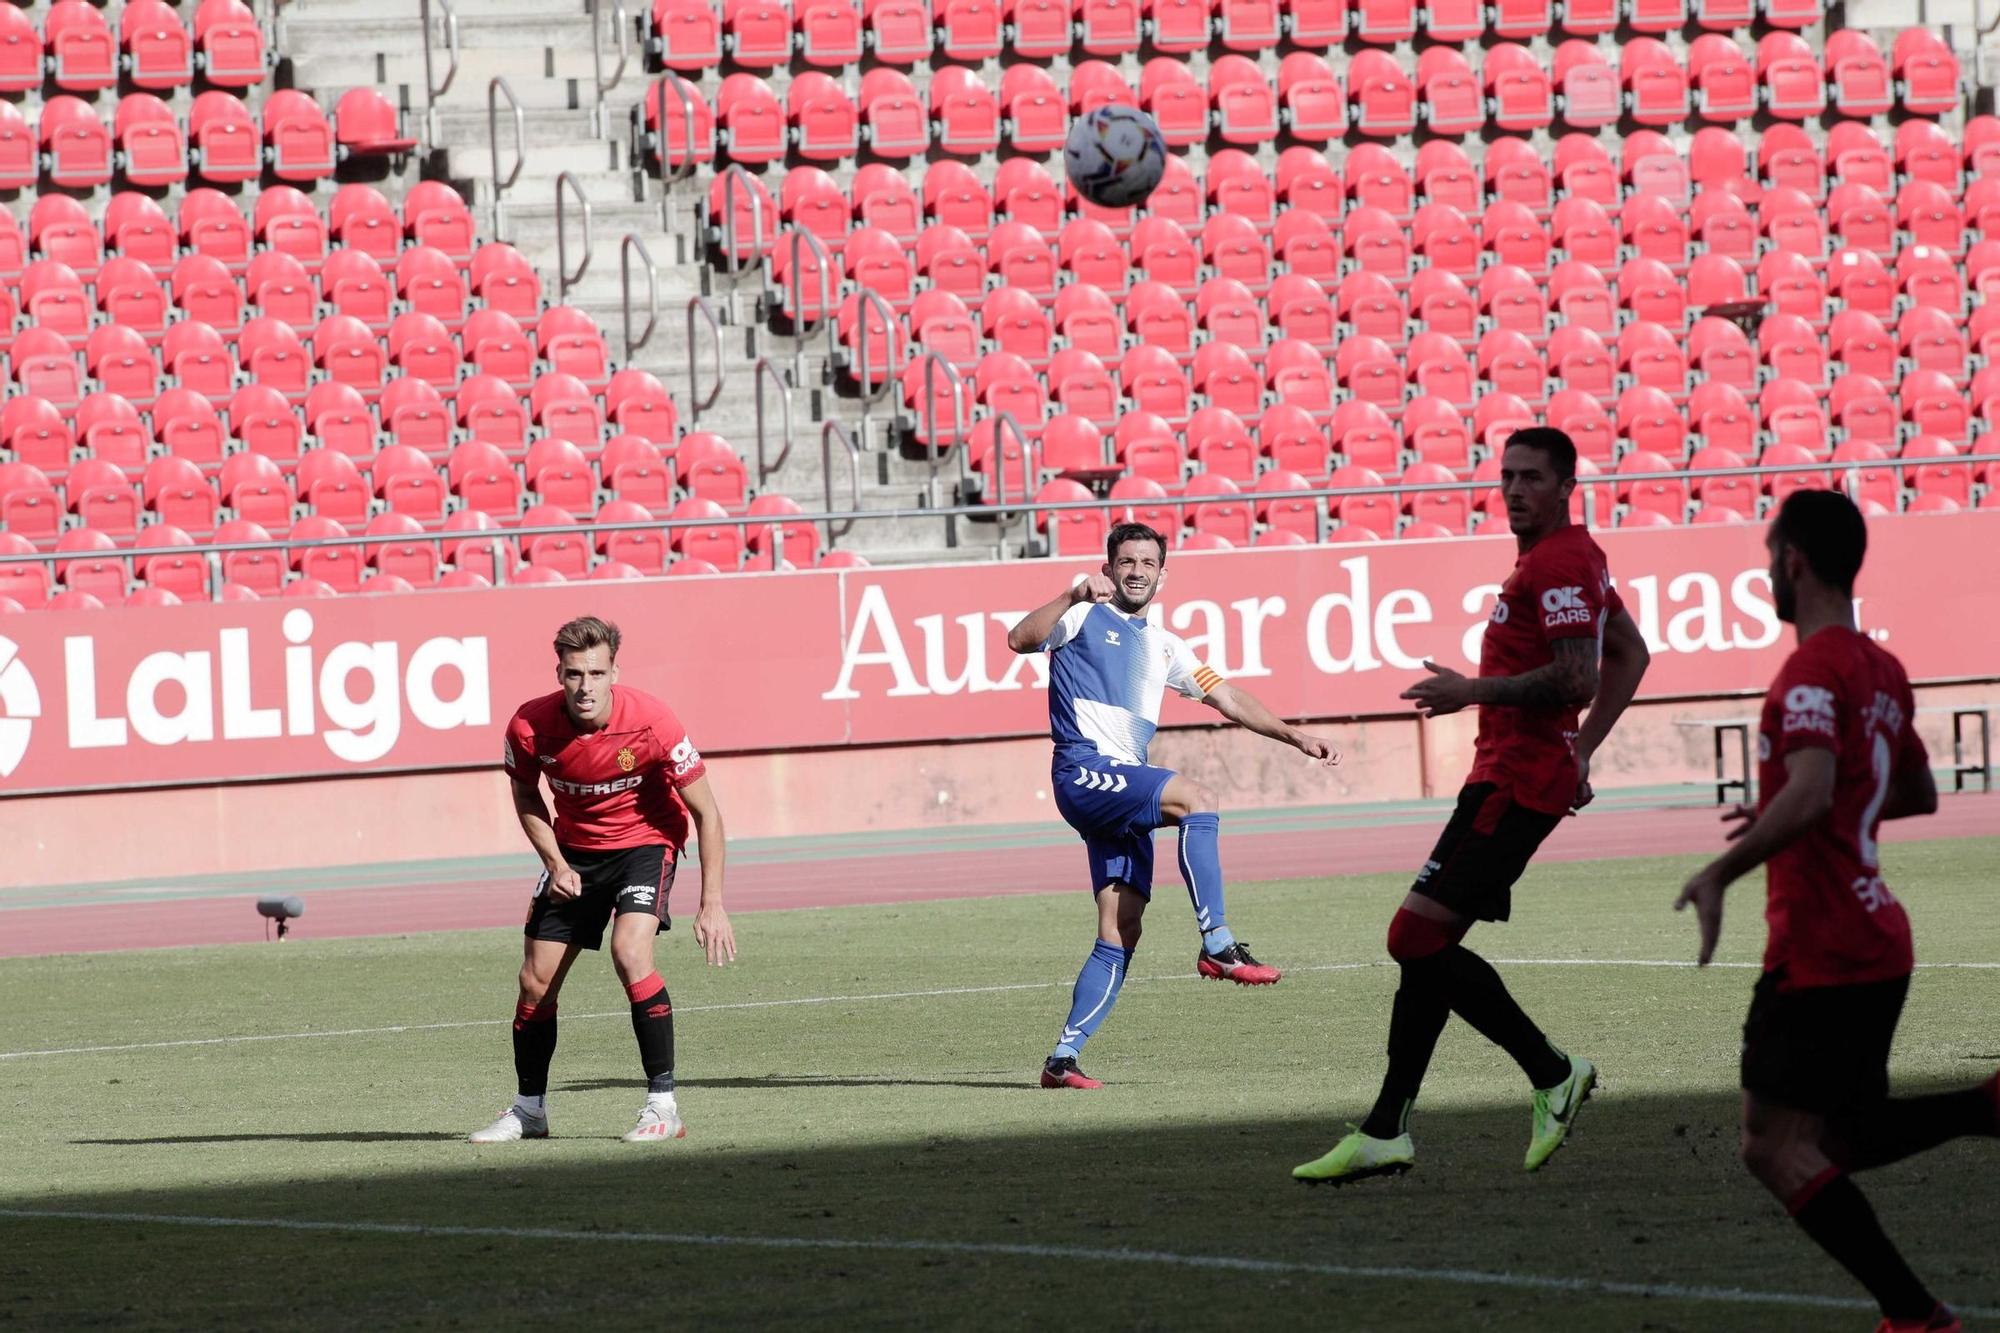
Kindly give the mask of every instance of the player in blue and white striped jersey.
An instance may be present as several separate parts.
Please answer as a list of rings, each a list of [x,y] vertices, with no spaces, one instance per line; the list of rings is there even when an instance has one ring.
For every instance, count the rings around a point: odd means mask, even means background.
[[[1109,1013],[1131,961],[1153,880],[1153,833],[1162,826],[1179,826],[1179,863],[1203,937],[1196,967],[1202,976],[1250,985],[1275,984],[1281,972],[1257,962],[1230,932],[1225,919],[1216,796],[1203,784],[1146,762],[1164,692],[1169,687],[1257,733],[1279,740],[1328,765],[1339,762],[1333,744],[1284,723],[1256,698],[1198,661],[1183,640],[1144,618],[1165,577],[1166,544],[1160,533],[1140,523],[1123,523],[1110,532],[1105,566],[1020,621],[1009,633],[1009,646],[1017,653],[1049,651],[1053,789],[1059,811],[1086,843],[1098,913],[1098,940],[1077,981],[1069,1015],[1040,1079],[1044,1087],[1095,1088],[1102,1085],[1077,1069],[1077,1054]]]

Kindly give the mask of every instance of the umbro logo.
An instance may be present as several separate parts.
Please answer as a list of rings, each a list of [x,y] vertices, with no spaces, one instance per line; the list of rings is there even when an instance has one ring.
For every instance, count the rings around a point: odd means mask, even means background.
[[[648,1018],[657,1019],[664,1017],[671,1013],[670,1005],[664,1004],[656,1004],[648,1008],[645,1013]]]
[[[1112,630],[1106,630],[1106,644],[1112,646],[1120,646],[1120,641],[1119,632]]]

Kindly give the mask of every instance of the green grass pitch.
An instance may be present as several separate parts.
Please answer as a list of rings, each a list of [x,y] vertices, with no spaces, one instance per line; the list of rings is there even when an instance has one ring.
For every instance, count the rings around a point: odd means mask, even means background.
[[[740,915],[738,966],[703,970],[683,922],[659,951],[676,1006],[685,1142],[621,1144],[643,1094],[623,996],[604,956],[583,959],[568,984],[551,1089],[552,1141],[474,1149],[462,1141],[512,1095],[507,1032],[519,935],[501,931],[0,961],[0,1328],[796,1327],[1257,1326],[1361,1329],[1865,1329],[1859,1290],[1814,1250],[1734,1162],[1738,1033],[1763,937],[1760,881],[1737,886],[1717,970],[1608,963],[1692,958],[1694,922],[1668,911],[1688,858],[1536,866],[1517,890],[1514,922],[1473,932],[1553,1039],[1598,1061],[1604,1083],[1568,1146],[1541,1175],[1522,1173],[1529,1100],[1518,1071],[1460,1023],[1449,1028],[1414,1119],[1420,1166],[1404,1179],[1310,1191],[1287,1177],[1365,1112],[1380,1074],[1394,969],[1381,963],[1383,928],[1408,879],[1393,875],[1235,886],[1231,922],[1260,956],[1291,969],[1277,989],[1245,991],[1192,978],[1195,934],[1179,887],[1162,886],[1128,988],[1083,1062],[1105,1091],[1055,1094],[1032,1087],[1093,928],[1087,894]],[[2000,838],[1885,845],[1886,873],[1912,911],[1924,964],[1917,978],[1895,1053],[1899,1090],[1968,1084],[2000,1064],[2000,928],[1992,877]],[[1892,1236],[1947,1299],[1990,1313],[2000,1302],[2000,1142],[1962,1143],[1862,1178]],[[306,1223],[310,1228],[20,1217],[21,1209]],[[17,1052],[130,1044],[139,1049],[20,1056]],[[163,1047],[144,1043],[263,1035],[280,1038]],[[1690,1287],[1768,1294],[1771,1301],[1689,1294]]]

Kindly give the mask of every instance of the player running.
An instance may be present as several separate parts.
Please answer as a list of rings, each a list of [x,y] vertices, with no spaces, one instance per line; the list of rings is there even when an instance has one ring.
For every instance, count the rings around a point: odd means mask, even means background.
[[[1775,611],[1796,628],[1798,644],[1767,693],[1759,728],[1759,807],[1730,812],[1732,847],[1685,883],[1675,907],[1695,906],[1700,928],[1699,963],[1709,964],[1719,936],[1724,892],[1732,882],[1767,861],[1767,946],[1743,1031],[1741,1160],[1815,1242],[1865,1286],[1882,1308],[1881,1330],[1954,1331],[1961,1325],[1903,1261],[1849,1173],[1898,1161],[1959,1136],[2000,1136],[2000,1073],[1973,1089],[1921,1097],[1888,1097],[1888,1057],[1914,965],[1909,918],[1880,875],[1877,838],[1881,821],[1931,813],[1938,807],[1927,751],[1913,728],[1914,697],[1901,663],[1856,629],[1851,590],[1866,553],[1866,522],[1850,499],[1836,492],[1800,491],[1787,497],[1767,534]]]
[[[648,1092],[636,1125],[624,1138],[632,1142],[660,1142],[686,1135],[674,1096],[674,1038],[670,998],[653,962],[656,931],[668,925],[667,900],[692,819],[698,839],[703,884],[693,934],[712,965],[735,959],[734,933],[722,903],[726,833],[702,760],[677,718],[659,699],[617,684],[618,627],[590,616],[563,625],[554,640],[559,691],[524,703],[507,726],[504,755],[520,825],[545,867],[536,884],[525,927],[526,942],[512,1036],[518,1093],[512,1105],[470,1141],[488,1143],[547,1137],[546,1089],[557,1033],[557,1001],[564,979],[580,951],[600,949],[607,922],[612,922],[612,962],[628,996]],[[552,826],[538,786],[545,776],[554,795],[556,816]]]
[[[1519,1062],[1533,1090],[1532,1131],[1524,1165],[1534,1172],[1560,1147],[1596,1079],[1593,1064],[1555,1048],[1511,996],[1496,969],[1461,942],[1475,922],[1508,920],[1512,886],[1563,815],[1590,801],[1589,761],[1635,693],[1650,659],[1641,634],[1611,587],[1604,554],[1582,526],[1570,523],[1569,503],[1575,484],[1575,446],[1562,431],[1542,426],[1514,433],[1502,453],[1501,490],[1520,553],[1485,626],[1477,679],[1425,662],[1430,676],[1403,693],[1427,719],[1480,707],[1474,764],[1440,839],[1388,928],[1387,946],[1402,976],[1390,1016],[1389,1065],[1378,1099],[1363,1123],[1320,1158],[1294,1168],[1295,1179],[1338,1183],[1410,1170],[1416,1160],[1407,1119],[1448,1016],[1455,1013]],[[1579,729],[1577,709],[1591,707]]]
[[[1091,1089],[1103,1086],[1078,1069],[1079,1052],[1109,1014],[1130,966],[1153,882],[1153,832],[1162,826],[1179,826],[1179,864],[1202,936],[1196,966],[1202,977],[1252,985],[1274,984],[1282,973],[1255,960],[1226,926],[1216,795],[1204,785],[1146,762],[1165,687],[1206,703],[1231,720],[1330,765],[1339,762],[1334,746],[1284,723],[1250,694],[1199,662],[1182,639],[1147,620],[1144,614],[1165,581],[1166,543],[1159,533],[1142,523],[1121,523],[1110,531],[1103,570],[1067,589],[1012,627],[1007,642],[1016,653],[1049,652],[1053,790],[1058,810],[1086,844],[1098,914],[1098,939],[1076,982],[1069,1016],[1041,1075],[1042,1087]]]

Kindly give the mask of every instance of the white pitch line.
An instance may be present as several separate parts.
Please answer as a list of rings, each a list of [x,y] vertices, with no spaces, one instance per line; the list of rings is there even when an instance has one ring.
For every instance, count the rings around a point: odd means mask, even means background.
[[[576,1230],[408,1223],[229,1217],[70,1210],[0,1209],[0,1218],[33,1221],[53,1220],[340,1234],[693,1246],[778,1250],[932,1254],[1129,1264],[1355,1280],[1427,1281],[1453,1285],[1711,1303],[1869,1311],[1871,1303],[1855,1298],[1731,1288],[1548,1277],[1481,1270],[1335,1264],[1145,1250],[979,1242]],[[1959,1305],[1958,1313],[1982,1318],[2000,1315],[2000,1309]]]
[[[484,1019],[284,1033],[240,1035],[0,1052],[0,1061],[45,1057],[117,1053],[147,1050],[414,1033],[507,1025],[510,1019]],[[1050,989],[1072,986],[1072,981],[1040,982],[723,1003],[679,1008],[681,1014],[708,1013],[788,1007],[952,997]],[[1488,960],[1498,966],[1629,967],[1694,970],[1697,965],[1689,960],[1519,958],[1495,958]],[[1394,966],[1386,961],[1298,966],[1288,970],[1293,973],[1320,973],[1368,970]],[[1919,970],[2000,970],[1997,962],[1963,962],[1959,963],[1917,963]],[[575,1022],[629,1017],[628,1011],[616,1011],[562,1015]],[[1129,978],[1127,984],[1195,980],[1196,973]],[[1709,969],[1756,970],[1762,965],[1748,962],[1710,963]]]

